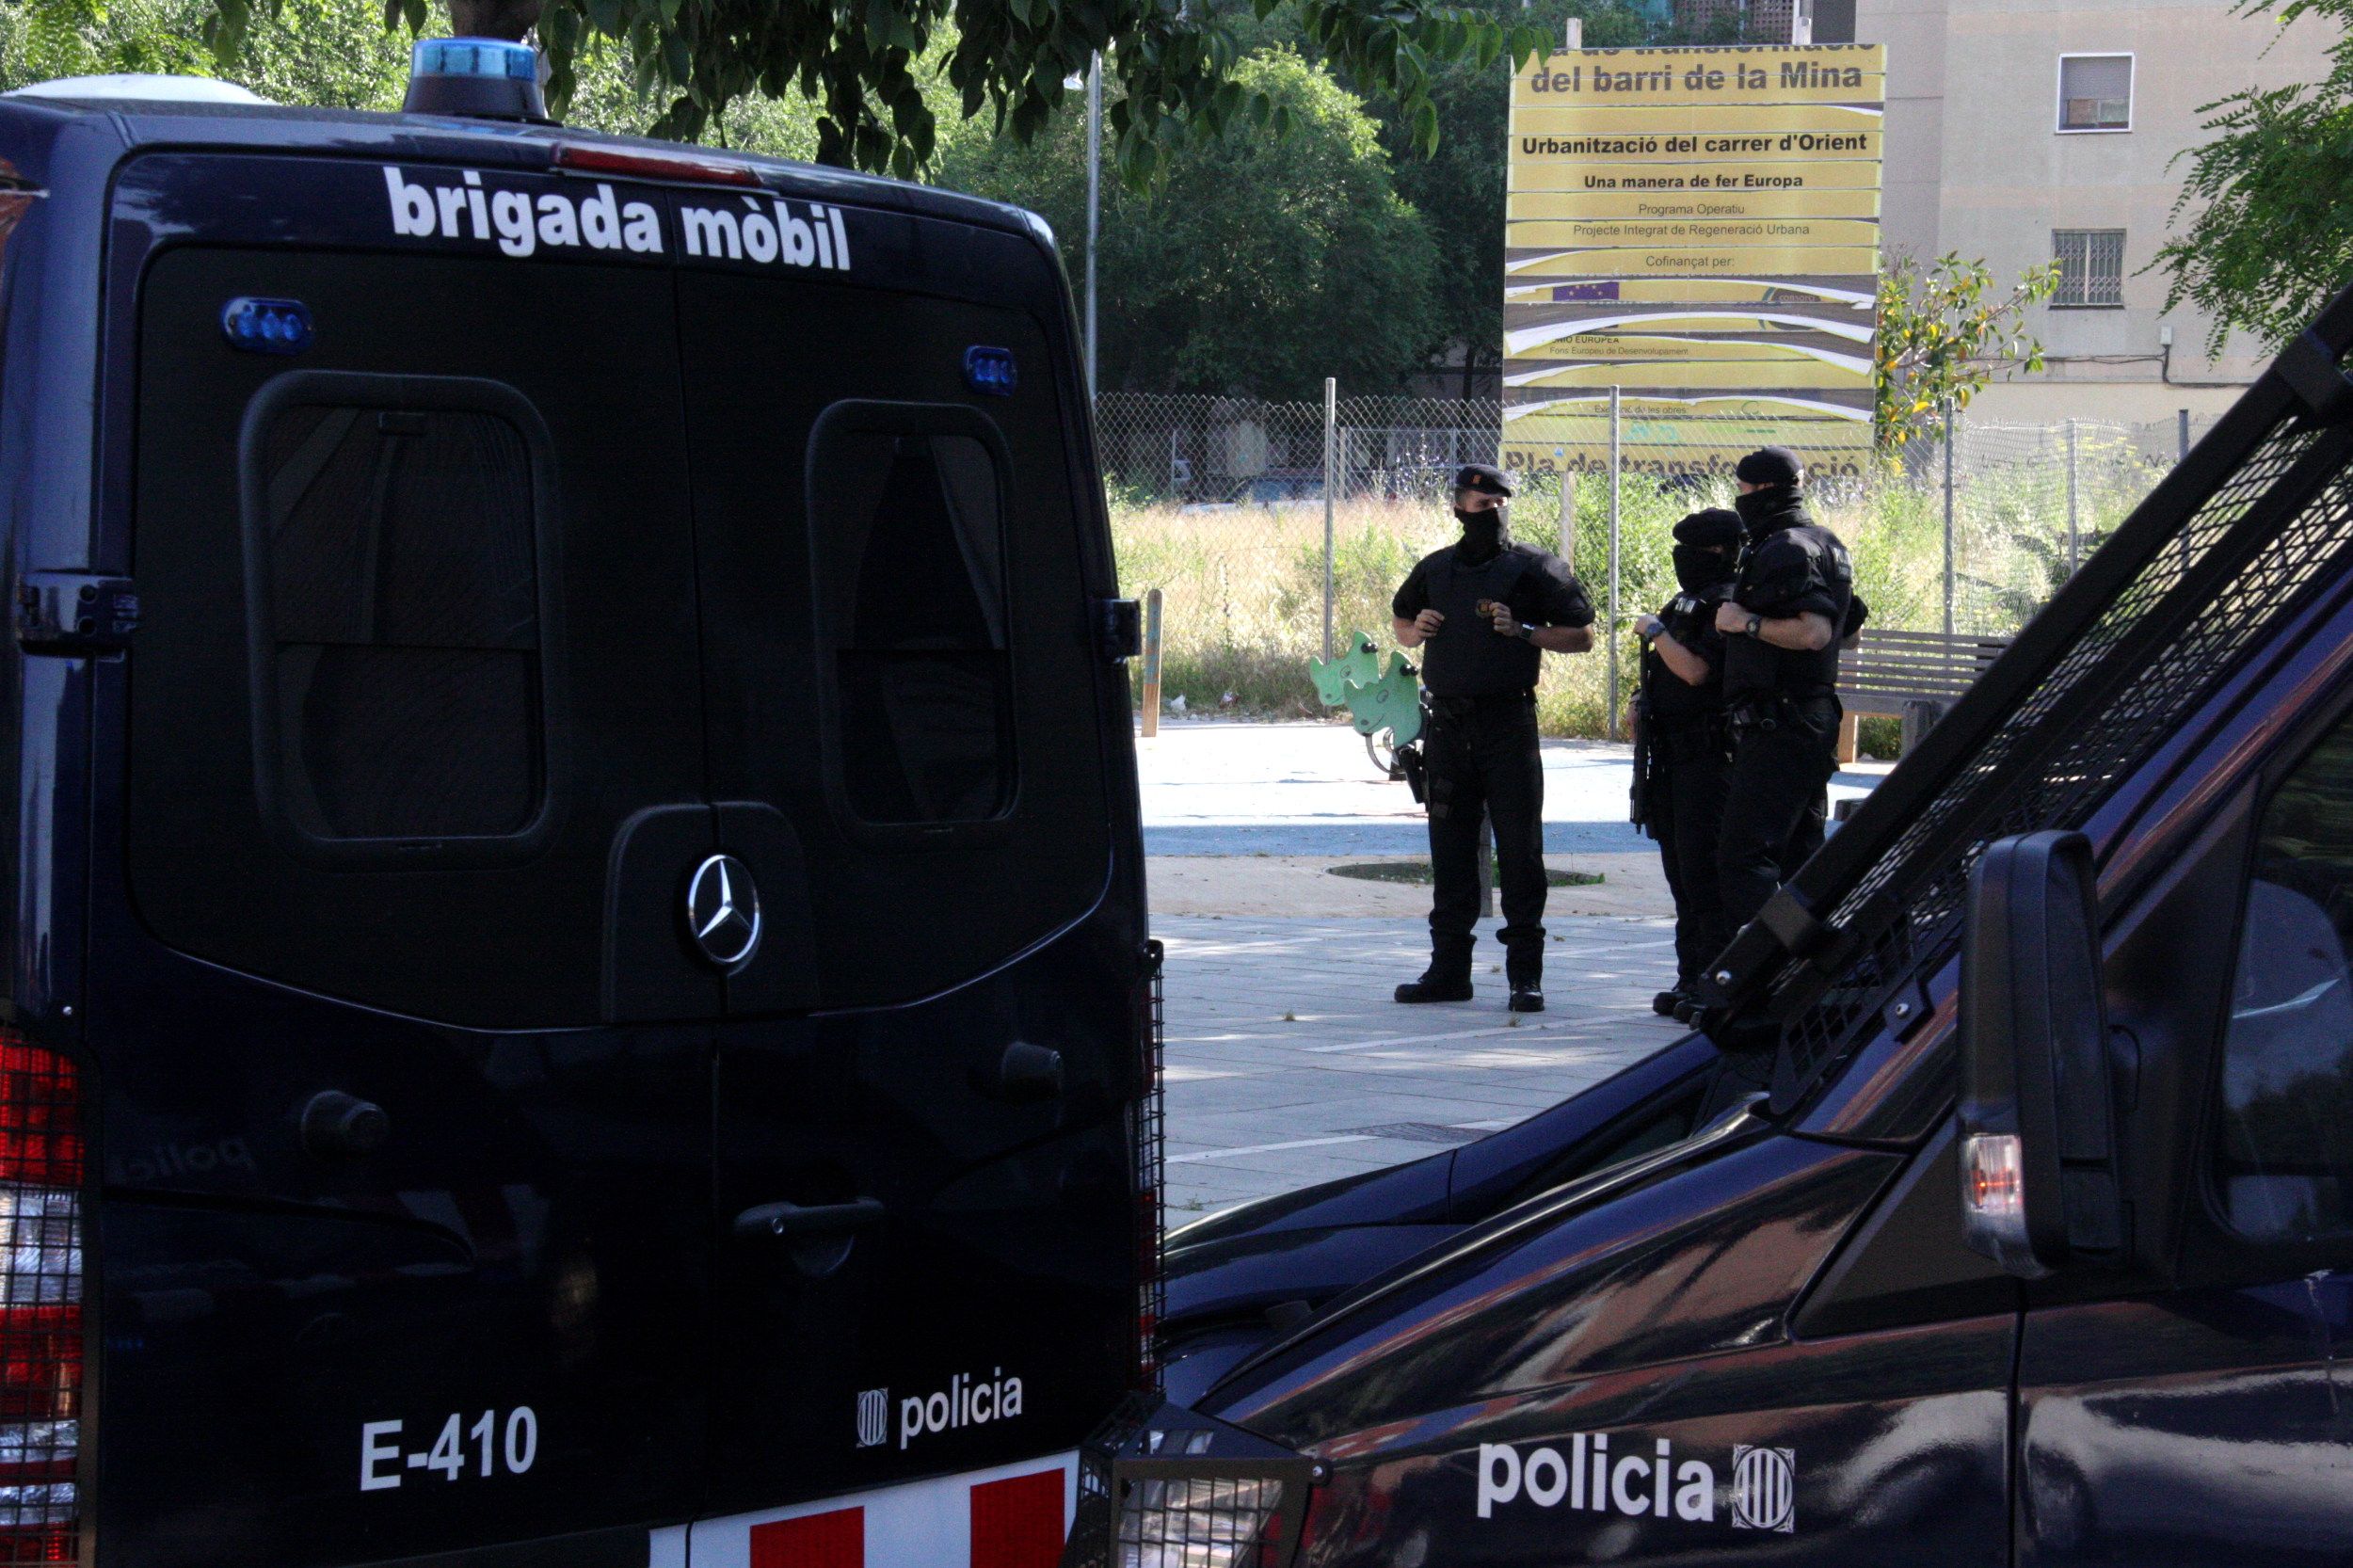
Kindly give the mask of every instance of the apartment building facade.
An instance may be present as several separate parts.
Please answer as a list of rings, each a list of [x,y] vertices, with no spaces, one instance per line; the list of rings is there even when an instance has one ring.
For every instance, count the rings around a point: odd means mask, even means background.
[[[2207,139],[2204,106],[2238,89],[2315,79],[2325,71],[2329,30],[2308,21],[2283,30],[2270,16],[2239,13],[2225,0],[1854,0],[1852,33],[1814,7],[1816,40],[1878,42],[1888,48],[1881,254],[1931,260],[1947,252],[1986,260],[2005,287],[2032,266],[2059,263],[2059,293],[2033,311],[2030,328],[2047,350],[2044,373],[1998,378],[1972,408],[1980,417],[2034,422],[2077,417],[2136,422],[2169,418],[2179,408],[2218,413],[2263,366],[2261,345],[2234,333],[2212,360],[2205,352],[2211,322],[2193,309],[2165,310],[2168,278],[2150,264],[2174,229],[2187,151]]]

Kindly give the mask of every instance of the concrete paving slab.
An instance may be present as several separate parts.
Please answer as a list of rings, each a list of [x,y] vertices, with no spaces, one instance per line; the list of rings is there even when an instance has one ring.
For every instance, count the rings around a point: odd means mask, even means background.
[[[1561,943],[1545,1012],[1511,1024],[1500,977],[1480,973],[1474,1002],[1403,1008],[1389,999],[1395,984],[1417,972],[1427,954],[1427,927],[1420,919],[1155,916],[1154,929],[1166,945],[1170,1223],[1248,1199],[1428,1154],[1447,1145],[1364,1130],[1411,1123],[1455,1129],[1467,1139],[1523,1118],[1674,1040],[1677,1027],[1650,1014],[1647,998],[1672,975],[1667,921],[1656,917],[1578,918],[1575,943]]]

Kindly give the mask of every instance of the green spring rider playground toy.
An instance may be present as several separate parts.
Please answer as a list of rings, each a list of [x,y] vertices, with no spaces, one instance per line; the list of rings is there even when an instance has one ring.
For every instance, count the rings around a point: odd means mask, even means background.
[[[1370,760],[1393,780],[1409,778],[1419,758],[1415,746],[1422,731],[1424,719],[1416,667],[1399,652],[1391,651],[1385,664],[1369,633],[1353,632],[1348,651],[1328,661],[1309,658],[1310,675],[1320,698],[1327,707],[1347,708],[1354,729],[1364,737]]]

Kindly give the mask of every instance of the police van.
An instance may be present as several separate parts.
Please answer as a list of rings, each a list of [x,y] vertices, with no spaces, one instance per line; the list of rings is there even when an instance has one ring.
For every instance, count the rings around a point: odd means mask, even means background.
[[[1061,1553],[1081,1437],[1142,1380],[1156,1252],[1154,992],[1124,672],[1135,618],[1116,592],[1066,290],[1045,226],[1009,208],[848,173],[565,130],[532,118],[529,51],[434,44],[402,116],[279,109],[217,86],[153,78],[59,83],[0,99],[0,479],[14,647],[0,665],[8,778],[0,929],[0,1560],[147,1568],[419,1562],[476,1568],[904,1564],[1036,1568]]]
[[[1135,1400],[1091,1444],[1070,1562],[1138,1568],[1546,1568],[1569,1563],[2321,1564],[2353,1552],[2353,292],[2300,336],[1709,970],[1706,1031],[1488,1144],[1215,1218],[1170,1239],[1168,1401]]]

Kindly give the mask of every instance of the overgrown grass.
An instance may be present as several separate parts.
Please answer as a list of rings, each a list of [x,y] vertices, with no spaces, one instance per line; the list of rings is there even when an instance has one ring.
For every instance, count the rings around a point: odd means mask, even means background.
[[[1277,717],[1322,716],[1306,666],[1322,650],[1323,515],[1321,503],[1187,510],[1113,495],[1112,526],[1124,592],[1139,595],[1155,586],[1163,592],[1163,701],[1182,696],[1187,711]],[[2063,480],[2055,493],[2047,467],[1982,472],[1957,489],[1953,532],[1955,630],[2002,635],[2013,633],[2071,570]],[[1865,488],[1816,497],[1815,515],[1847,542],[1874,626],[1941,631],[1944,612],[1945,531],[1941,487],[1892,475]],[[1334,647],[1363,631],[1385,651],[1391,647],[1389,598],[1418,558],[1456,535],[1443,505],[1359,499],[1336,507],[1334,522]],[[1609,501],[1606,485],[1589,480],[1577,487],[1572,566],[1603,616],[1593,654],[1545,658],[1539,718],[1547,734],[1597,738],[1608,730]],[[1673,597],[1672,528],[1689,510],[1730,504],[1730,489],[1671,489],[1631,477],[1621,484],[1616,608],[1620,706],[1632,690],[1638,648],[1627,624]],[[2158,476],[2149,466],[2122,459],[2081,465],[2076,496],[2076,554],[2085,554],[2121,520]],[[1561,530],[1558,491],[1536,488],[1514,503],[1514,536],[1558,549]],[[1892,748],[1893,726],[1865,725],[1865,741]]]

